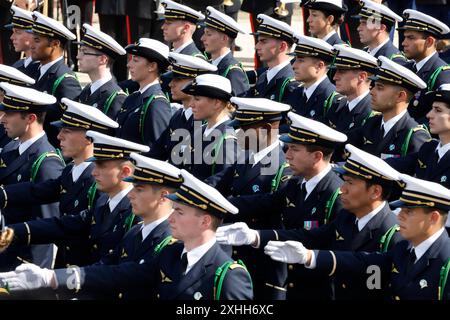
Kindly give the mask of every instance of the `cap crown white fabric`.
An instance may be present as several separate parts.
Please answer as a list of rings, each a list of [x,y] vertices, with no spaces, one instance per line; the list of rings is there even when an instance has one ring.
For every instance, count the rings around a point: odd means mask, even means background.
[[[426,23],[434,26],[439,30],[441,34],[446,34],[450,32],[450,28],[445,24],[438,20],[428,15],[423,13],[416,10],[408,9],[407,9],[403,11],[404,16],[405,15],[409,17],[406,19],[412,19],[422,21]]]
[[[188,13],[197,17],[198,17],[199,20],[203,20],[206,18],[205,17],[202,13],[191,8],[185,5],[180,4],[170,0],[161,0],[161,2],[160,2],[163,6],[166,5],[166,8],[164,9],[172,9],[177,10]]]
[[[122,139],[114,137],[94,131],[90,130],[86,131],[86,136],[93,138],[94,142],[94,146],[97,142],[97,144],[105,144],[124,148],[129,149],[135,150],[138,152],[147,152],[151,149],[147,146],[143,145],[132,142]]]
[[[152,39],[148,38],[140,38],[137,44],[140,47],[144,47],[148,49],[152,50],[158,53],[164,57],[164,58],[168,59],[169,55],[170,49],[167,45],[157,40]]]
[[[4,82],[0,82],[0,88],[4,90],[6,95],[17,99],[32,103],[36,105],[50,105],[56,103],[57,99],[53,96],[36,90],[31,88],[27,88],[22,86],[19,86]]]
[[[101,42],[107,47],[111,50],[115,52],[120,55],[125,55],[126,53],[125,49],[114,39],[112,37],[105,33],[86,23],[85,24],[84,22],[83,27],[85,30],[84,36],[92,37]]]
[[[409,69],[395,62],[384,56],[381,56],[378,58],[381,63],[380,67],[400,76],[403,78],[407,79],[421,89],[426,89],[427,85],[423,80],[412,71]]]
[[[146,168],[155,171],[160,172],[168,176],[178,179],[181,173],[181,170],[171,164],[167,162],[154,159],[140,155],[136,153],[131,153],[130,156],[132,159],[136,161],[136,165],[141,168]]]
[[[321,139],[338,142],[343,142],[347,141],[347,136],[340,132],[333,129],[322,123],[299,115],[293,112],[289,112],[288,116],[291,122],[290,126],[301,129],[304,129],[310,132],[312,132],[320,136]]]
[[[232,93],[232,89],[230,80],[222,76],[214,74],[203,74],[205,75],[200,75],[195,78],[196,85],[201,86],[205,86],[214,87],[231,94]]]
[[[217,66],[214,65],[198,57],[193,56],[189,55],[172,52],[170,52],[168,56],[170,58],[174,60],[172,63],[186,67],[208,71],[214,72],[217,71]]]
[[[229,101],[237,105],[239,110],[259,111],[262,112],[283,112],[288,111],[292,108],[290,105],[274,101],[264,98],[252,98],[232,97]]]
[[[73,101],[67,98],[61,98],[61,102],[68,107],[65,111],[77,114],[96,123],[112,128],[118,128],[119,124],[115,121],[110,118],[100,110],[92,106]]]
[[[10,79],[19,81],[28,84],[35,84],[35,80],[17,69],[13,67],[1,64],[0,65],[0,78],[4,77]]]
[[[400,180],[406,184],[404,191],[408,191],[408,190],[428,195],[435,197],[447,199],[450,204],[450,190],[438,183],[420,179],[404,174],[400,174]]]
[[[40,12],[35,11],[34,10],[33,15],[35,22],[44,25],[49,28],[56,31],[59,35],[64,37],[69,40],[74,40],[76,39],[76,35],[74,34],[60,22],[56,20],[46,16],[40,13]]]
[[[398,22],[402,22],[403,18],[402,17],[398,15],[386,6],[382,4],[374,2],[373,0],[361,0],[364,4],[364,8],[365,8],[380,14],[384,16],[390,17],[392,19]]]
[[[208,6],[207,9],[208,16],[209,16],[220,21],[224,24],[228,26],[232,29],[236,31],[238,33],[247,34],[247,33],[238,22],[229,16],[219,11],[211,6]]]

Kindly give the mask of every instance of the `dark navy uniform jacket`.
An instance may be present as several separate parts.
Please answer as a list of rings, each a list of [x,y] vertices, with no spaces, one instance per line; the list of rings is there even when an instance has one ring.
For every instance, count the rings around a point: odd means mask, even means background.
[[[61,159],[56,155],[55,150],[48,141],[46,134],[36,141],[19,156],[18,141],[14,140],[7,144],[0,154],[0,184],[5,185],[11,185],[23,182],[31,181],[33,165],[42,154],[49,152],[48,156],[43,160],[35,177],[34,182],[39,183],[51,179],[57,179],[61,174],[65,165]],[[3,209],[2,211],[8,224],[32,220],[32,219],[59,215],[57,204],[44,208],[32,204],[28,199],[33,195],[25,194],[20,192],[16,197],[21,197],[21,201],[18,202],[16,206]]]
[[[357,233],[353,231],[355,223],[355,215],[343,209],[338,213],[335,220],[318,228],[307,231],[303,229],[289,230],[264,230],[260,232],[261,240],[260,248],[264,248],[268,241],[273,240],[285,241],[290,240],[301,241],[307,249],[335,250],[362,251],[374,252],[380,250],[381,238],[390,228],[396,224],[397,219],[386,204],[366,225],[362,230]],[[360,299],[379,298],[383,293],[378,290],[369,290],[366,285],[367,275],[365,273],[361,277],[335,276],[333,280],[334,292],[335,299]],[[397,232],[392,239],[390,246],[401,240]],[[322,277],[328,278],[328,274],[322,273]]]
[[[151,149],[146,155],[146,156],[164,161],[169,160],[172,152],[172,150],[175,146],[191,136],[194,131],[194,122],[192,114],[187,120],[184,113],[185,109],[182,107],[176,111],[170,119],[168,127],[164,131],[161,136],[157,143],[155,143]],[[177,129],[185,129],[189,134],[189,136],[180,132],[176,132]]]
[[[320,181],[305,200],[301,190],[301,178],[297,177],[292,178],[281,188],[272,194],[265,194],[234,197],[230,201],[239,209],[239,213],[235,216],[235,221],[248,221],[251,226],[258,227],[261,216],[267,215],[273,220],[281,216],[283,229],[304,229],[309,230],[314,229],[334,219],[336,213],[342,209],[339,196],[332,202],[333,195],[337,192],[342,183],[341,179],[331,170]],[[328,280],[317,276],[314,271],[307,270],[299,265],[288,265],[286,278],[286,270],[277,278],[281,283],[277,286],[287,287],[287,299],[295,299],[302,298],[329,299],[331,294]],[[270,229],[276,228],[275,222]]]
[[[345,42],[339,37],[338,33],[334,33],[333,35],[326,40],[327,43],[333,46],[336,44],[345,44]]]
[[[53,146],[58,147],[60,142],[57,139],[58,129],[50,124],[51,122],[60,120],[62,116],[63,110],[60,104],[61,99],[65,97],[66,98],[76,101],[82,90],[74,72],[65,64],[63,59],[51,66],[47,72],[39,79],[40,73],[36,71],[36,76],[35,78],[36,82],[32,87],[37,90],[55,96],[58,101],[54,104],[49,106],[45,119],[44,128],[48,136],[49,141]],[[56,88],[55,82],[64,75],[65,75],[63,79]]]
[[[84,210],[88,209],[89,200],[88,191],[95,181],[91,174],[95,164],[90,164],[83,172],[74,184],[72,174],[73,162],[65,167],[60,176],[56,178],[43,181],[38,183],[26,182],[4,186],[7,197],[7,203],[8,207],[14,207],[21,206],[25,195],[29,205],[35,206],[59,201],[59,211],[62,216],[69,215],[76,215]],[[78,240],[74,241],[66,240],[57,242],[58,250],[55,267],[64,267],[68,264],[76,264],[81,263],[77,259],[84,254],[88,255],[89,251],[88,241],[82,241]],[[99,192],[97,192],[93,195],[92,202],[97,199]],[[4,196],[3,193],[0,197],[2,203],[4,203]]]
[[[246,96],[249,97],[253,97],[266,98],[274,101],[287,103],[287,98],[290,92],[294,91],[298,87],[298,83],[294,79],[294,73],[291,64],[288,64],[283,68],[267,83],[267,70],[259,76],[256,84],[254,88],[249,91]],[[290,81],[286,80],[290,78]],[[283,90],[283,85],[285,86]]]
[[[21,59],[17,61],[12,65],[12,66],[25,74],[33,78],[35,78],[35,76],[38,70],[40,64],[39,61],[31,61],[25,68],[25,59]]]
[[[156,258],[149,256],[144,263],[126,262],[116,265],[95,265],[79,269],[81,288],[88,291],[102,288],[106,292],[113,292],[117,290],[127,290],[131,288],[147,288],[148,292],[153,292],[155,299],[170,300],[214,300],[214,280],[217,269],[225,263],[232,260],[223,251],[217,243],[198,261],[186,275],[182,275],[181,268],[181,255],[184,247],[183,243],[178,242],[166,246]],[[221,292],[220,300],[248,300],[253,298],[253,293],[250,276],[246,270],[233,264],[225,275]],[[75,289],[67,286],[67,273],[65,269],[56,271],[58,282],[60,289]]]
[[[225,196],[230,197],[237,197],[249,195],[260,195],[273,192],[276,181],[276,175],[280,174],[279,184],[278,188],[283,187],[291,176],[292,174],[291,170],[286,166],[284,153],[280,145],[274,149],[259,162],[254,165],[248,161],[244,164],[238,163],[233,167],[219,173],[220,179],[206,179],[207,183],[212,182],[211,184]],[[285,299],[285,290],[281,290],[286,274],[286,268],[284,264],[277,262],[260,252],[256,252],[250,248],[244,247],[235,247],[233,253],[233,258],[251,262],[247,266],[253,280],[255,296],[256,299]],[[239,216],[237,217],[226,218],[224,222],[243,221],[247,222],[250,227],[256,229],[267,228],[271,228],[275,226],[281,226],[280,214],[275,214],[269,210],[257,211],[252,217]],[[270,287],[265,284],[268,283],[280,288]],[[275,155],[278,160],[272,160]]]
[[[200,130],[195,130],[190,146],[187,146],[182,154],[184,161],[180,166],[191,173],[200,180],[203,180],[234,165],[237,159],[238,155],[237,139],[234,133],[234,129],[228,126],[230,119],[216,126],[207,137],[203,136],[207,126],[203,125]]]
[[[435,53],[416,74],[426,83],[428,87],[416,93],[414,97],[410,102],[408,106],[408,111],[413,118],[420,124],[429,122],[426,118],[426,114],[431,110],[431,104],[424,99],[425,93],[429,91],[436,90],[444,83],[450,83],[450,70],[447,68],[441,72],[440,72],[435,81],[433,87],[430,79],[433,74],[439,67],[448,65],[443,60],[439,58],[439,54]],[[414,62],[411,62],[407,67],[413,68]]]
[[[421,126],[407,113],[389,130],[385,137],[382,136],[381,131],[382,115],[377,115],[370,117],[360,129],[352,131],[349,135],[348,142],[361,149],[374,155],[385,159],[389,157],[399,157],[411,153],[417,152],[423,144],[431,139],[427,130]],[[410,140],[407,138],[411,132]]]
[[[123,139],[137,143],[143,144],[152,147],[154,143],[158,140],[168,125],[171,117],[171,107],[163,93],[159,84],[154,84],[147,89],[144,93],[136,92],[126,98],[122,108],[119,112],[116,120],[119,124],[117,131],[116,136]],[[144,113],[143,107],[153,96],[153,100],[149,105],[146,113]]]
[[[371,265],[378,265],[381,269],[381,279],[384,286],[379,290],[372,291],[387,291],[393,300],[437,300],[439,283],[440,273],[442,267],[450,256],[450,240],[445,230],[417,262],[416,261],[413,266],[408,268],[410,257],[411,246],[408,241],[404,240],[396,244],[392,249],[385,253],[347,252],[334,251],[334,259],[329,251],[319,251],[317,255],[317,268],[326,271],[335,270],[336,276],[349,279],[359,274],[363,278],[367,278],[366,268]],[[442,293],[443,300],[450,300],[450,286],[447,284]],[[331,260],[335,259],[335,263]]]
[[[316,88],[307,101],[305,101],[306,95],[304,96],[305,87],[302,86],[297,88],[288,98],[287,103],[293,107],[292,111],[302,116],[318,121],[322,122],[325,114],[325,102],[331,95],[335,90],[335,85],[326,77]]]
[[[121,89],[114,80],[110,80],[97,89],[92,95],[91,92],[91,84],[87,85],[83,90],[78,98],[81,103],[93,106],[100,110],[107,115],[112,119],[115,120],[127,96]],[[105,103],[108,102],[108,105]],[[112,94],[117,93],[114,95]]]
[[[395,62],[405,66],[409,62],[406,58],[398,48],[394,46],[394,44],[390,40],[382,46],[375,54],[374,57],[377,58],[380,56],[384,56],[390,59]],[[363,50],[367,52],[369,51],[369,47],[365,47]]]
[[[246,74],[239,62],[239,61],[234,58],[232,52],[230,52],[219,62],[218,67],[217,74],[225,77],[230,80],[234,96],[244,96],[250,88],[249,82]]]
[[[409,154],[404,157],[400,158],[387,159],[388,164],[400,172],[414,176],[418,177],[417,178],[439,183],[448,188],[450,188],[450,152],[447,152],[439,161],[435,151],[439,143],[440,142],[434,139],[424,143],[418,152]]]
[[[119,202],[112,212],[109,212],[108,195],[103,193],[98,199],[93,208],[84,211],[77,215],[66,215],[59,218],[55,218],[43,219],[10,226],[15,232],[16,237],[15,240],[18,244],[43,244],[61,241],[62,240],[83,241],[88,240],[90,252],[84,252],[84,255],[77,257],[75,262],[79,265],[91,264],[98,261],[109,254],[113,254],[114,250],[130,227],[141,220],[132,214],[129,200],[126,196]],[[28,229],[30,233],[28,237]]]

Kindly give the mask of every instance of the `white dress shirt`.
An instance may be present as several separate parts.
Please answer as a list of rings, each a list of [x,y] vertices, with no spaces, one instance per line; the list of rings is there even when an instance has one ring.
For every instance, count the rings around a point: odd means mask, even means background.
[[[23,142],[21,142],[18,148],[19,154],[22,155],[32,144],[45,135],[45,131],[42,131],[34,137]]]
[[[327,167],[318,174],[307,181],[303,178],[302,183],[306,182],[305,188],[306,190],[306,194],[305,199],[309,198],[308,197],[322,179],[329,173],[331,169],[331,165],[328,165]]]
[[[306,86],[304,91],[308,101],[316,89],[320,84],[323,81],[327,78],[327,76],[326,74],[323,76],[318,80],[306,89]]]
[[[55,64],[59,61],[63,59],[63,56],[60,57],[44,65],[41,65],[39,69],[40,71],[40,75],[38,79],[39,81],[43,75]]]
[[[110,212],[114,212],[113,211],[123,198],[132,190],[133,186],[132,184],[125,189],[121,191],[112,198],[111,197],[108,201],[110,209]]]
[[[109,81],[112,80],[112,76],[110,73],[103,78],[101,78],[95,81],[91,84],[90,89],[91,95],[96,91],[103,85]]]
[[[229,54],[232,51],[229,49],[228,48],[226,53],[211,61],[211,65],[212,64],[216,66],[220,65],[219,64],[225,56]]]
[[[216,243],[216,239],[214,236],[212,239],[198,247],[195,248],[190,251],[187,251],[184,247],[182,254],[186,252],[187,252],[187,258],[188,264],[185,273],[186,275],[192,268],[212,247]]]
[[[289,64],[290,64],[290,60],[286,60],[286,61],[282,63],[267,70],[267,83],[268,83],[277,75],[279,71]]]
[[[91,163],[92,162],[83,162],[81,163],[73,166],[71,173],[73,182],[76,183],[79,178],[85,170]]]
[[[406,114],[407,110],[404,110],[399,114],[389,120],[385,122],[383,118],[382,121],[382,125],[384,128],[384,137],[386,136],[388,132],[392,129],[399,120]]]
[[[368,91],[348,102],[348,107],[350,111],[350,112],[356,107],[358,103],[364,99],[370,92],[371,91]]]

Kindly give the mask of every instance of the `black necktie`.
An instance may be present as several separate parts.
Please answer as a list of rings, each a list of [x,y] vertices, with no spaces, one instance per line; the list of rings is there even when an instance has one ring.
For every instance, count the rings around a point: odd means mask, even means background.
[[[306,182],[302,182],[301,187],[301,196],[303,200],[305,200],[307,195],[306,184]]]
[[[355,219],[355,223],[354,221],[352,231],[352,236],[353,238],[359,233],[358,220],[359,219]]]
[[[181,265],[180,263],[181,268],[181,272],[184,276],[186,272],[186,270],[188,265],[187,252],[184,252],[181,257]]]
[[[416,63],[415,62],[411,69],[414,73],[417,73],[418,71]]]
[[[407,273],[409,273],[412,269],[416,260],[417,257],[416,256],[414,248],[412,248],[408,256],[408,259],[406,269]]]

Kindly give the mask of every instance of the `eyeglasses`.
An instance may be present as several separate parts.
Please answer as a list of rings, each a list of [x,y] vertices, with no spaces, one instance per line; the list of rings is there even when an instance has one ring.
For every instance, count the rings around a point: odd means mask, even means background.
[[[86,50],[79,50],[79,53],[82,55],[87,55],[96,56],[100,56],[104,54],[100,54],[89,52],[84,51]]]

